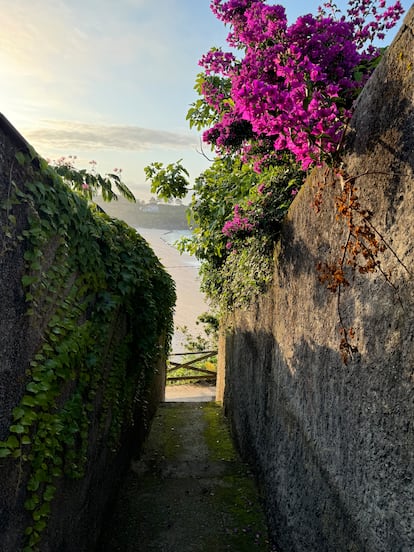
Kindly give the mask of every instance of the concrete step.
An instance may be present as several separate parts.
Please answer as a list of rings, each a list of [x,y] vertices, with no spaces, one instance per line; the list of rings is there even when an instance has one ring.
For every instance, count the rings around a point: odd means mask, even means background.
[[[178,385],[166,385],[165,402],[206,402],[215,400],[216,392],[216,387],[208,385],[186,384],[182,384]]]

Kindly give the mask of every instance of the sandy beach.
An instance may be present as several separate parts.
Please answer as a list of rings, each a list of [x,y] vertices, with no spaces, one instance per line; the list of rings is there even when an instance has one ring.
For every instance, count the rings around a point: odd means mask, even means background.
[[[172,346],[172,352],[182,352],[185,350],[183,345],[184,337],[177,327],[187,326],[192,337],[202,333],[202,327],[196,324],[198,316],[209,309],[208,305],[204,296],[199,289],[199,283],[198,270],[199,264],[195,258],[185,253],[181,254],[176,248],[168,243],[170,231],[161,229],[135,228],[138,232],[149,244],[167,271],[172,277],[176,284],[177,302],[174,317],[174,321],[175,331]]]

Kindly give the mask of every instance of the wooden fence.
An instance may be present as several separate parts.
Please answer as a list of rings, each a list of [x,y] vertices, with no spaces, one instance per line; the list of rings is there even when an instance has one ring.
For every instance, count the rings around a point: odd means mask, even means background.
[[[198,366],[194,366],[194,363],[213,357],[217,355],[217,351],[202,351],[199,352],[172,353],[169,358],[167,372],[167,383],[170,382],[184,380],[210,380],[216,384],[216,372],[203,368],[199,368]],[[172,373],[183,368],[185,368],[195,373],[183,376],[173,376]],[[179,357],[177,356],[194,357],[181,363],[170,359],[173,357]]]

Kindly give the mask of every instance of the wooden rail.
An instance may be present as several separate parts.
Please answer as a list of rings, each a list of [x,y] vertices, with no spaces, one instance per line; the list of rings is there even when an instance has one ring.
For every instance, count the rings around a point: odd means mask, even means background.
[[[212,380],[216,381],[216,372],[202,368],[193,365],[193,363],[201,361],[217,355],[217,351],[202,351],[198,352],[172,353],[169,357],[184,356],[199,356],[199,358],[195,358],[182,363],[177,362],[170,360],[168,362],[170,368],[167,369],[167,382],[186,380]],[[182,368],[185,368],[197,372],[196,374],[181,376],[168,376],[173,372]]]

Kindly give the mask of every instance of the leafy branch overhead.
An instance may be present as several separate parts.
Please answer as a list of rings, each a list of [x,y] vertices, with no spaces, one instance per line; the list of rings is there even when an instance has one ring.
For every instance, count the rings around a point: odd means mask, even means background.
[[[182,160],[181,159],[176,162],[169,164],[165,167],[162,162],[155,162],[144,168],[146,179],[151,181],[151,192],[156,194],[160,198],[166,201],[173,198],[183,199],[188,193],[190,184],[188,179],[189,177],[189,173],[182,164]]]
[[[67,156],[51,162],[53,168],[71,189],[75,190],[91,202],[99,193],[105,202],[113,201],[119,199],[114,189],[115,188],[121,196],[131,202],[135,202],[136,200],[132,192],[121,179],[122,169],[115,168],[112,173],[108,173],[103,176],[96,171],[96,161],[90,161],[91,170],[76,168],[74,164],[76,156]]]

